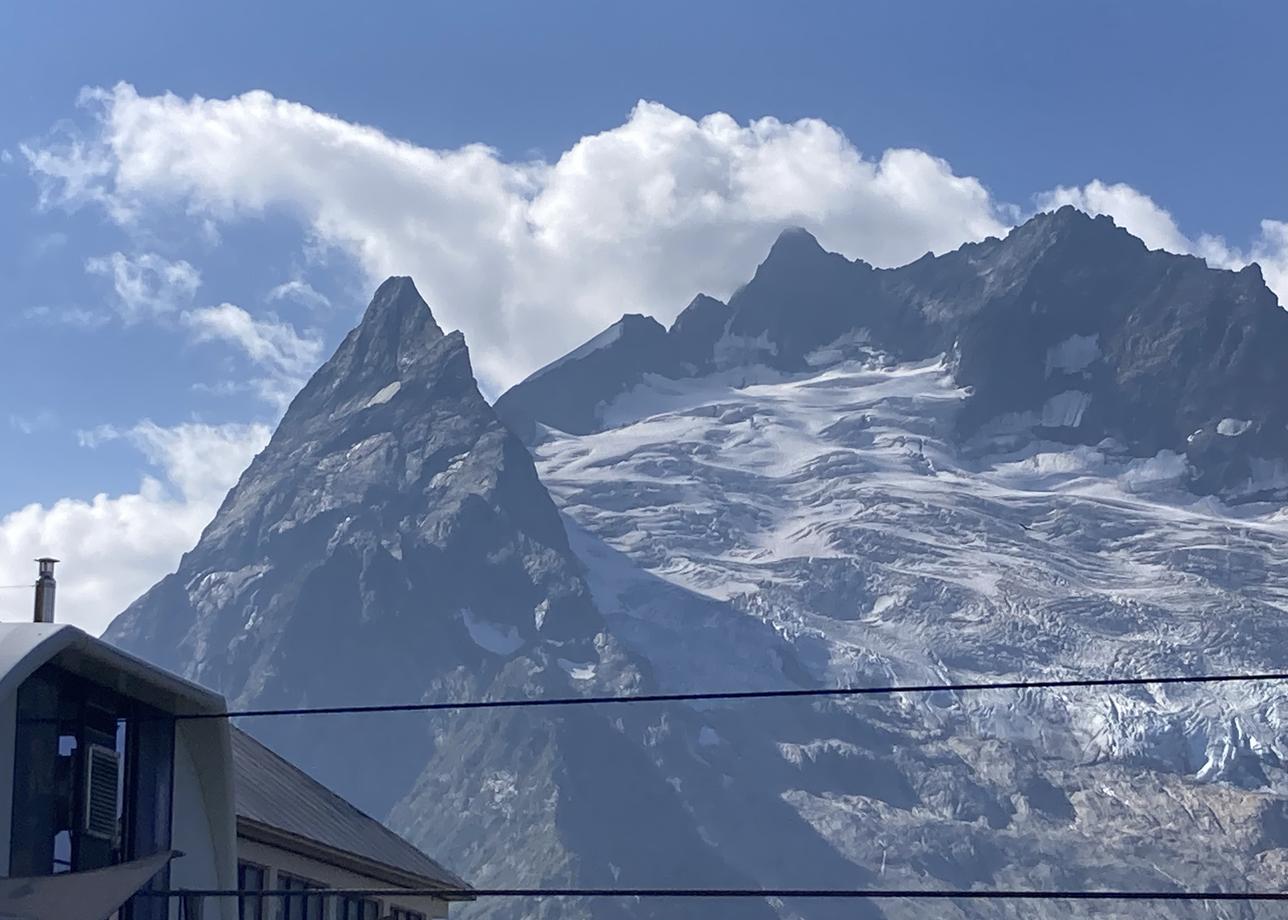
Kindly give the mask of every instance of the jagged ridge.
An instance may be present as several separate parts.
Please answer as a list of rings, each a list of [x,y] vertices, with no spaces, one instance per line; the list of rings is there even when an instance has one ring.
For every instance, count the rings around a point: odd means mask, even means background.
[[[656,334],[645,348],[625,339],[595,381],[571,379],[575,362],[516,385],[497,402],[498,414],[529,440],[537,436],[536,422],[575,434],[603,428],[598,407],[651,374],[677,379],[731,366],[763,365],[793,373],[832,359],[817,352],[849,336],[902,361],[949,353],[958,383],[973,388],[956,421],[962,442],[1001,420],[1048,438],[1093,445],[1110,436],[1141,457],[1165,450],[1189,454],[1195,489],[1258,494],[1259,471],[1288,459],[1288,404],[1278,397],[1288,386],[1288,319],[1254,265],[1239,272],[1210,269],[1199,259],[1150,250],[1106,217],[1093,218],[1069,207],[1035,217],[1009,234],[886,271],[827,252],[804,229],[785,230],[751,281],[735,293],[725,311],[712,310],[710,299],[697,301],[680,315],[663,343]],[[561,426],[575,405],[576,430]]]

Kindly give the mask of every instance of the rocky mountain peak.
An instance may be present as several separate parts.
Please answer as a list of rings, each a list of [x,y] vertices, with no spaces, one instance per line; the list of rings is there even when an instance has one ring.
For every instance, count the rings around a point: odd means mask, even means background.
[[[391,277],[379,286],[357,326],[350,331],[330,359],[322,365],[293,401],[279,427],[279,433],[298,438],[300,430],[314,424],[330,425],[337,417],[390,402],[402,388],[416,381],[454,379],[458,389],[473,389],[474,379],[463,337],[458,333],[444,335],[410,277]]]
[[[187,655],[183,670],[235,696],[290,692],[289,687],[229,684],[227,672],[281,650],[281,631],[323,629],[333,636],[369,628],[394,628],[433,644],[424,648],[427,664],[450,647],[446,635],[470,648],[465,610],[519,646],[552,635],[564,641],[594,637],[600,623],[568,551],[565,531],[522,446],[503,426],[477,389],[462,334],[443,334],[409,279],[395,278],[382,284],[362,320],[294,400],[266,449],[252,462],[180,569],[122,615],[108,633],[125,644],[149,651],[157,635],[168,634],[164,655]],[[264,630],[246,627],[251,610],[270,617]],[[361,590],[349,596],[323,587],[334,579]]]
[[[434,318],[429,307],[416,288],[411,278],[395,276],[388,279],[379,286],[364,314],[361,322],[346,341],[353,358],[365,365],[375,365],[392,370],[402,370],[410,366],[444,335]],[[337,357],[347,353],[343,346]]]
[[[648,685],[647,668],[608,630],[551,496],[537,477],[532,457],[479,394],[462,334],[443,334],[409,279],[392,278],[380,287],[361,321],[294,401],[264,452],[257,456],[180,566],[119,615],[105,635],[109,641],[220,691],[237,705],[292,706],[622,693]],[[259,738],[373,815],[395,813],[399,830],[457,867],[472,881],[544,884],[563,877],[593,884],[648,883],[652,871],[682,883],[751,884],[700,834],[665,770],[641,740],[651,728],[632,714],[625,721],[590,712],[508,713],[469,719],[381,718],[329,723],[287,718],[252,726]],[[628,316],[569,366],[590,376],[666,340],[666,330],[654,320]],[[558,916],[588,920],[590,913],[560,905]],[[673,913],[687,920],[703,915],[696,908]],[[695,759],[673,744],[687,770]],[[622,826],[648,829],[646,834],[621,835]],[[661,840],[671,862],[658,862]],[[768,908],[747,916],[771,919]]]
[[[807,258],[811,256],[827,255],[827,252],[811,232],[800,226],[791,226],[783,229],[779,234],[766,257],[766,261],[776,259]]]
[[[801,227],[789,227],[781,231],[764,259],[758,267],[752,280],[746,287],[756,284],[775,284],[789,279],[797,283],[802,276],[818,272],[833,273],[860,263],[853,263],[840,254],[826,250],[812,233]]]

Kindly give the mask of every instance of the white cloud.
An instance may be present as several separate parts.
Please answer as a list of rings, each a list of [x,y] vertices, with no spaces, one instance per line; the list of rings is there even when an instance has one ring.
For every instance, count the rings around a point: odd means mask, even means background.
[[[58,207],[73,210],[89,202],[100,204],[120,223],[130,222],[132,217],[103,185],[112,174],[114,167],[110,154],[99,145],[73,137],[64,139],[53,139],[43,146],[20,145],[20,149],[39,188],[39,206],[43,209]]]
[[[183,260],[171,261],[155,253],[144,253],[132,256],[118,251],[107,256],[90,258],[86,263],[88,273],[111,279],[116,300],[116,307],[126,323],[161,316],[180,310],[190,304],[201,282],[200,273],[189,263]]]
[[[109,322],[109,315],[77,307],[54,307],[46,305],[25,308],[22,312],[23,319],[28,322],[51,326],[67,326],[88,330],[99,328]]]
[[[9,413],[9,428],[24,435],[30,435],[56,427],[57,423],[57,416],[48,409],[38,411],[35,415],[13,413]]]
[[[328,308],[332,305],[330,299],[303,280],[294,279],[275,286],[270,292],[267,298],[270,302],[287,300],[295,302],[307,307],[316,308]]]
[[[99,494],[88,500],[64,498],[51,505],[32,504],[0,518],[0,584],[19,584],[34,580],[34,558],[45,554],[60,558],[57,618],[98,634],[116,614],[177,564],[180,554],[193,546],[228,490],[257,451],[268,441],[269,429],[262,425],[207,425],[192,423],[166,428],[145,421],[126,431],[102,428],[82,439],[88,445],[122,437],[139,449],[161,476],[145,476],[136,492],[113,496]],[[28,617],[31,597],[7,590],[1,598],[5,618]]]
[[[201,282],[201,273],[186,260],[170,260],[151,252],[132,255],[116,252],[87,260],[86,271],[111,279],[117,311],[126,323],[149,319],[175,318],[190,331],[197,342],[220,341],[234,345],[255,364],[265,369],[267,375],[249,383],[261,398],[282,409],[320,362],[322,343],[316,336],[299,334],[294,327],[271,313],[261,319],[230,303],[189,309]],[[28,311],[27,318],[92,327],[91,316],[84,311],[45,312]],[[317,294],[304,282],[289,282],[274,289],[281,297]]]
[[[198,340],[222,339],[236,344],[257,364],[287,373],[298,374],[311,371],[318,360],[321,344],[317,339],[299,335],[291,325],[280,321],[270,314],[269,319],[257,320],[240,307],[227,303],[201,308],[183,313],[184,322],[195,330]]]
[[[268,376],[254,382],[261,396],[282,408],[293,397],[309,374],[316,368],[321,357],[322,343],[316,336],[299,334],[291,324],[283,322],[270,313],[266,319],[257,319],[240,307],[227,303],[184,312],[183,322],[192,329],[198,341],[220,340],[234,344],[243,351],[252,362],[268,371]]]
[[[224,100],[145,97],[123,84],[87,94],[97,117],[97,133],[87,144],[23,150],[53,201],[92,200],[130,218],[159,203],[177,206],[197,219],[224,221],[271,211],[296,216],[310,239],[354,255],[372,283],[392,273],[412,274],[444,325],[465,330],[481,373],[494,388],[508,383],[608,324],[625,311],[645,311],[667,320],[699,290],[725,296],[747,277],[782,226],[805,223],[828,246],[887,266],[1006,230],[1007,218],[976,179],[956,176],[945,161],[916,150],[892,150],[875,159],[863,156],[839,131],[816,119],[785,123],[769,117],[742,125],[722,113],[695,120],[653,103],[639,103],[619,127],[582,139],[553,163],[507,161],[481,144],[443,151],[422,148],[259,91]]]
[[[1139,238],[1150,248],[1200,256],[1216,268],[1238,269],[1254,261],[1261,265],[1267,285],[1278,295],[1281,304],[1288,305],[1288,222],[1262,220],[1259,234],[1247,251],[1230,246],[1222,237],[1204,234],[1192,239],[1181,230],[1173,215],[1147,195],[1125,184],[1109,184],[1096,180],[1081,187],[1058,187],[1037,197],[1039,208],[1047,209],[1070,204],[1090,214],[1111,216],[1117,224]]]
[[[1148,248],[1184,253],[1191,252],[1193,245],[1182,233],[1170,212],[1155,203],[1150,197],[1123,183],[1107,184],[1099,180],[1095,180],[1082,187],[1059,187],[1038,196],[1038,205],[1041,210],[1050,210],[1069,204],[1091,215],[1111,215],[1117,224],[1142,240]]]
[[[720,112],[695,120],[655,103],[639,102],[620,126],[582,138],[553,162],[509,162],[482,144],[441,151],[423,148],[258,90],[225,100],[139,95],[128,83],[81,94],[96,118],[93,137],[22,149],[50,202],[97,201],[123,223],[158,205],[175,206],[206,225],[269,212],[291,215],[301,224],[308,246],[336,247],[357,259],[371,284],[390,274],[411,274],[444,325],[464,329],[485,385],[497,389],[564,352],[628,311],[647,312],[666,322],[699,289],[723,297],[745,280],[783,225],[805,224],[830,248],[886,267],[1007,230],[1023,212],[994,200],[978,179],[956,175],[948,163],[919,150],[901,149],[866,157],[838,130],[815,118],[786,123],[767,117],[743,124]],[[1109,213],[1152,246],[1202,254],[1217,265],[1234,267],[1259,258],[1273,287],[1288,293],[1288,226],[1267,220],[1260,238],[1244,253],[1214,237],[1187,238],[1167,211],[1133,188],[1096,181],[1080,188],[1059,188],[1038,197],[1044,207],[1070,202],[1092,213]]]

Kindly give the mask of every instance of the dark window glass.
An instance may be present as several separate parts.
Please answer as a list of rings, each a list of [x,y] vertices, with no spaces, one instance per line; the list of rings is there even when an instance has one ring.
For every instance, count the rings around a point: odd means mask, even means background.
[[[324,920],[325,910],[325,897],[319,894],[306,893],[324,890],[325,886],[313,881],[283,873],[279,873],[279,887],[284,890],[302,893],[288,895],[283,898],[284,903],[283,920]]]
[[[336,913],[336,920],[381,920],[378,901],[350,896],[339,896],[338,901],[338,909]]]
[[[399,908],[392,908],[391,920],[427,920],[424,914],[414,911],[406,910]]]
[[[254,864],[241,862],[238,866],[238,889],[245,891],[264,891],[266,874],[264,868]],[[243,920],[265,920],[266,914],[263,897],[247,896],[240,899],[239,910],[239,917]]]

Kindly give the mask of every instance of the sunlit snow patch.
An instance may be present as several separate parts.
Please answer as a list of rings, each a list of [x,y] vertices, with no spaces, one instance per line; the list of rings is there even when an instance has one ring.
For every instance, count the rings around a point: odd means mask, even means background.
[[[1046,356],[1046,376],[1050,377],[1054,370],[1070,374],[1082,372],[1101,355],[1098,343],[1098,335],[1083,336],[1073,335],[1048,350]]]
[[[559,658],[556,663],[571,677],[576,680],[592,680],[596,675],[596,666],[593,662],[581,663]]]
[[[1143,459],[1133,460],[1119,478],[1120,483],[1128,492],[1139,492],[1154,486],[1174,483],[1189,476],[1190,468],[1186,455],[1164,450],[1152,457]]]
[[[381,389],[369,399],[365,406],[367,408],[386,403],[390,401],[397,393],[400,389],[401,385],[400,381],[394,381]]]

